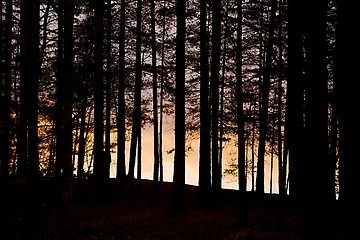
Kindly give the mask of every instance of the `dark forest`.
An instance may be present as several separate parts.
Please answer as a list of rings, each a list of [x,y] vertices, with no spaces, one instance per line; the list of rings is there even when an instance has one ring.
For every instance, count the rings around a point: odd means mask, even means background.
[[[1,0],[0,17],[0,239],[232,239],[334,239],[349,240],[355,237],[360,202],[354,170],[359,170],[360,125],[357,80],[360,63],[360,43],[356,31],[360,22],[358,11],[360,3],[336,0],[147,0],[90,0]],[[186,185],[186,165],[189,148],[188,141],[198,139],[198,186]],[[174,145],[170,151],[163,149],[165,119],[171,119]],[[173,153],[173,177],[171,182],[164,181],[164,154]],[[230,190],[222,188],[225,174],[237,177],[237,188]],[[230,145],[236,150],[230,164],[225,165],[224,148]],[[144,164],[152,164],[152,180],[142,178]],[[144,130],[147,126],[153,130],[151,143],[144,140]],[[143,145],[152,144],[153,155],[142,154]],[[266,174],[270,175],[271,188],[269,193],[265,189]],[[115,163],[116,173],[110,178],[110,166]],[[271,167],[271,173],[266,172],[268,163]],[[272,192],[273,184],[279,192]]]

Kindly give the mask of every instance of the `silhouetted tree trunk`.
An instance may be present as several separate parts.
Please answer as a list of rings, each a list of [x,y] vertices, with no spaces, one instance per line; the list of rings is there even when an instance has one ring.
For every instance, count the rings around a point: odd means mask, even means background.
[[[131,182],[133,181],[136,158],[136,154],[137,144],[140,140],[139,137],[141,129],[141,96],[142,74],[141,51],[142,26],[142,0],[137,0],[136,19],[136,52],[135,75],[135,89],[134,100],[133,117],[132,134],[131,138],[130,155],[128,176],[129,176]]]
[[[81,112],[80,123],[79,142],[78,158],[77,175],[78,179],[83,179],[84,177],[84,164],[85,156],[86,140],[84,135],[85,135],[86,112],[87,104],[87,97],[85,93],[83,97],[82,95],[81,106]]]
[[[328,133],[328,99],[327,76],[327,42],[326,38],[327,16],[327,0],[315,1],[306,1],[305,16],[306,29],[305,32],[305,42],[306,60],[305,71],[306,75],[305,82],[305,123],[306,145],[305,152],[306,156],[303,162],[304,166],[303,182],[306,189],[302,194],[302,199],[304,206],[303,212],[304,236],[305,239],[332,239],[333,229],[331,226],[330,213],[332,208],[330,206],[330,167]]]
[[[125,23],[125,0],[121,0],[120,18],[119,47],[119,73],[118,78],[119,76],[118,89],[118,104],[117,127],[117,172],[116,176],[118,181],[118,186],[120,190],[123,186],[123,181],[126,174],[125,163],[125,144],[126,140],[125,136],[126,132],[125,119],[126,114],[125,111]]]
[[[152,66],[153,80],[152,84],[153,90],[152,88],[153,100],[153,121],[154,147],[153,145],[154,153],[154,170],[153,174],[154,188],[154,199],[156,202],[159,198],[159,144],[158,121],[158,111],[157,88],[157,56],[156,58],[157,52],[156,44],[155,17],[155,1],[151,0],[151,34],[152,56]]]
[[[208,197],[211,187],[211,149],[210,126],[209,89],[209,73],[208,54],[207,11],[207,0],[201,0],[200,3],[200,132],[199,175],[199,186],[200,202],[203,203],[207,201]]]
[[[27,88],[28,84],[27,77],[27,70],[26,63],[27,65],[26,56],[26,51],[28,43],[28,39],[26,36],[26,11],[25,0],[21,0],[20,16],[21,14],[20,21],[20,80],[20,98],[19,117],[17,129],[17,149],[16,147],[18,157],[17,162],[17,175],[20,177],[25,177],[26,173],[26,169],[28,148],[28,136],[27,132],[28,112],[29,109],[27,100],[28,96]]]
[[[185,140],[185,45],[186,17],[185,19],[186,11],[186,0],[176,0],[176,11],[177,21],[176,32],[177,30],[176,39],[176,78],[175,101],[175,151],[173,183],[173,197],[172,202],[174,210],[183,210],[185,207]]]
[[[301,176],[303,171],[301,163],[304,157],[303,153],[304,149],[304,122],[303,118],[304,108],[304,79],[303,72],[304,68],[303,57],[303,34],[304,29],[303,22],[304,17],[303,12],[303,2],[295,0],[290,0],[288,8],[288,61],[286,105],[285,134],[285,141],[288,145],[289,157],[289,173],[290,185],[289,189],[290,195],[299,200],[302,190]],[[286,180],[284,174],[280,179],[284,185]],[[284,187],[279,189],[281,194],[286,194]]]
[[[219,163],[219,138],[218,134],[219,122],[219,77],[220,63],[221,41],[221,16],[222,6],[220,0],[215,0],[212,4],[212,36],[211,40],[212,42],[211,65],[211,102],[212,114],[211,119],[212,127],[211,125],[212,132],[211,137],[212,135],[212,184],[215,191],[218,191],[221,187],[221,175]]]
[[[104,167],[104,173],[106,176],[110,176],[111,152],[111,96],[112,74],[112,59],[111,52],[112,26],[112,15],[111,13],[112,9],[111,4],[111,0],[107,0],[106,3],[106,27],[107,25],[106,34],[106,88],[106,112],[105,117],[106,121],[105,130],[105,143],[104,162],[105,160]]]
[[[279,79],[278,80],[278,87],[277,91],[278,93],[277,120],[278,118],[277,125],[277,139],[278,143],[277,146],[278,168],[278,185],[279,191],[283,196],[285,192],[285,181],[287,169],[283,167],[285,166],[284,161],[288,161],[283,158],[283,129],[282,131],[283,123],[283,109],[282,111],[283,105],[283,77],[284,71],[280,71],[278,75]],[[278,36],[280,40],[284,38],[282,31],[284,22],[283,15],[283,0],[280,0],[279,3],[279,31]],[[278,58],[281,69],[285,69],[283,58],[283,45],[281,41],[279,44],[279,54]]]
[[[277,140],[277,144],[278,172],[278,185],[279,193],[278,210],[277,225],[282,228],[283,224],[284,202],[286,195],[286,188],[287,162],[286,164],[287,159],[283,155],[283,129],[282,131],[283,123],[283,81],[284,71],[280,70],[278,74],[277,89],[277,103],[278,103],[276,116],[277,120],[277,123],[274,122],[274,126],[276,125],[277,129],[274,138],[278,139]],[[283,40],[283,26],[284,22],[283,13],[283,0],[280,0],[278,4],[279,4],[278,26],[278,38]],[[283,44],[281,40],[278,45],[279,50],[278,55],[278,63],[281,69],[287,69],[284,65],[283,56]]]
[[[236,89],[237,97],[236,95],[237,107],[237,138],[238,144],[237,148],[238,168],[238,177],[239,199],[239,221],[241,225],[245,225],[248,221],[248,213],[246,197],[246,168],[245,137],[245,122],[244,118],[243,97],[243,88],[242,65],[243,67],[242,59],[243,43],[242,39],[243,35],[242,31],[243,23],[242,4],[242,0],[237,0],[237,27],[236,34],[237,32],[236,47]]]
[[[137,188],[136,190],[138,194],[141,194],[142,192],[142,157],[142,135],[141,131],[139,131],[138,140],[137,157]]]
[[[104,144],[104,85],[103,62],[103,50],[104,20],[104,1],[94,1],[95,19],[94,49],[94,174],[101,185],[105,182],[102,182],[109,176],[105,176],[105,171]],[[98,186],[101,188],[105,186]]]
[[[359,160],[359,154],[358,154],[360,130],[359,119],[358,89],[355,85],[359,76],[358,72],[359,60],[356,56],[360,54],[359,44],[354,31],[349,31],[359,19],[359,15],[357,10],[360,6],[358,1],[350,3],[342,1],[337,1],[337,18],[335,64],[335,79],[334,86],[339,122],[339,181],[339,191],[340,217],[339,219],[341,230],[340,240],[350,239],[358,233],[358,225],[356,220],[359,210],[358,178]]]
[[[164,82],[164,78],[165,70],[164,72],[165,52],[165,38],[166,14],[164,14],[162,21],[162,38],[161,43],[162,41],[161,52],[161,69],[160,90],[160,116],[159,122],[160,126],[159,127],[159,176],[160,174],[159,178],[160,182],[163,182],[163,130],[163,108]],[[165,9],[167,1],[165,0],[163,2],[163,8]]]
[[[65,80],[64,71],[64,0],[59,0],[58,3],[58,38],[57,45],[58,43],[57,50],[57,69],[56,75],[57,73],[56,92],[56,111],[55,115],[56,121],[55,125],[56,143],[56,152],[55,175],[55,180],[60,181],[61,172],[63,167],[64,153],[63,134],[64,118],[63,114],[64,108],[64,84]]]
[[[275,20],[275,16],[277,9],[277,0],[272,0],[271,4],[269,28],[266,50],[265,68],[263,75],[263,80],[261,92],[262,92],[261,98],[259,122],[259,139],[258,154],[257,169],[256,188],[256,192],[261,194],[264,193],[264,169],[265,157],[266,137],[267,133],[268,113],[268,109],[269,93],[271,73],[272,66],[273,50],[274,34],[274,30],[276,25]]]
[[[221,70],[220,95],[220,99],[219,106],[220,104],[219,121],[219,145],[218,164],[219,168],[218,172],[220,173],[220,182],[221,180],[220,186],[222,186],[223,159],[223,155],[224,129],[224,113],[225,83],[225,73],[226,73],[225,69],[226,65],[227,49],[227,44],[229,36],[228,35],[229,28],[228,23],[228,15],[229,1],[227,0],[225,4],[224,20],[225,30],[224,28],[223,46],[222,53],[223,51],[222,60],[221,58],[222,63]]]
[[[39,175],[38,135],[38,92],[40,67],[39,60],[39,1],[33,0],[21,1],[21,14],[20,18],[21,24],[22,53],[21,72],[21,101],[22,107],[21,112],[22,118],[20,124],[24,125],[20,137],[26,138],[21,143],[27,144],[21,149],[22,160],[25,167],[26,183],[24,213],[24,229],[22,239],[38,239],[40,228],[39,218],[40,220],[39,203],[38,195],[39,191],[38,187]]]
[[[73,109],[72,105],[73,99],[73,74],[74,68],[73,63],[74,59],[73,46],[73,31],[74,9],[74,5],[73,0],[65,0],[64,3],[64,74],[64,98],[63,121],[63,142],[64,146],[63,165],[63,175],[64,177],[62,185],[62,192],[63,202],[68,203],[72,201],[73,193],[73,174],[72,153],[73,133],[72,135],[73,125],[72,117]]]

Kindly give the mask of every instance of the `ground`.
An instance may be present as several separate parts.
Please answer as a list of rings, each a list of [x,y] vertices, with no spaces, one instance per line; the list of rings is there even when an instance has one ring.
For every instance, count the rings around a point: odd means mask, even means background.
[[[196,186],[186,186],[186,209],[181,212],[173,211],[171,204],[172,188],[170,183],[161,183],[160,188],[160,201],[153,202],[152,182],[148,180],[142,180],[142,194],[127,190],[121,193],[113,192],[100,194],[92,188],[90,183],[81,194],[75,194],[72,202],[66,206],[55,204],[49,200],[47,192],[52,190],[43,185],[39,205],[41,210],[37,220],[39,228],[37,235],[38,239],[65,240],[120,240],[124,239],[153,240],[217,240],[234,239],[245,240],[254,239],[258,240],[267,239],[291,240],[300,239],[299,215],[297,209],[285,202],[279,203],[274,197],[268,196],[263,202],[249,196],[249,224],[245,226],[239,226],[239,214],[238,193],[234,190],[223,190],[219,202],[214,202],[205,207],[198,204],[198,190]],[[24,221],[23,216],[24,206],[20,198],[11,201],[10,213],[9,239],[21,239],[20,229]],[[281,208],[282,221],[279,225],[279,212]]]

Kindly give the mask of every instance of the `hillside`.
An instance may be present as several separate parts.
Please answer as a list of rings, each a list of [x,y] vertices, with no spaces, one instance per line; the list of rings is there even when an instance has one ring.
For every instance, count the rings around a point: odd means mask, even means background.
[[[160,188],[160,201],[154,203],[152,195],[152,182],[148,180],[142,180],[142,194],[127,190],[122,193],[117,193],[111,190],[104,194],[97,193],[93,182],[87,181],[80,194],[77,188],[72,204],[65,206],[58,205],[51,201],[52,189],[51,181],[43,181],[39,197],[40,214],[31,221],[33,230],[39,229],[36,234],[42,239],[61,240],[72,240],[99,239],[103,240],[134,239],[160,240],[171,239],[187,240],[196,239],[216,240],[221,239],[274,239],[300,239],[300,229],[299,214],[295,207],[288,201],[279,201],[276,195],[265,196],[265,200],[260,201],[249,193],[247,197],[249,201],[249,225],[241,227],[238,223],[238,193],[234,190],[224,190],[220,193],[221,197],[219,201],[211,201],[207,207],[199,206],[197,199],[198,187],[186,185],[186,210],[180,213],[171,211],[171,197],[172,190],[171,183],[161,183]],[[21,239],[21,230],[24,225],[24,200],[22,196],[24,184],[18,184],[12,187],[10,192],[11,204],[9,208],[10,214],[10,223],[8,229],[10,239]],[[282,212],[282,224],[279,224],[279,212],[280,208]],[[114,182],[109,183],[113,186]]]

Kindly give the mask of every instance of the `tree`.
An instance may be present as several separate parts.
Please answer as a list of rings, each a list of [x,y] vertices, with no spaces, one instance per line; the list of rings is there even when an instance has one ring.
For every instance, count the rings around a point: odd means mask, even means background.
[[[154,137],[154,172],[153,176],[154,186],[154,201],[158,200],[159,196],[159,169],[160,165],[159,154],[159,144],[158,121],[158,111],[157,88],[157,80],[158,82],[157,75],[157,50],[156,46],[155,15],[155,1],[151,0],[151,35],[152,57],[152,70],[153,76],[152,81],[153,92],[152,90],[153,98],[153,107]]]
[[[277,8],[277,0],[272,0],[271,4],[269,28],[266,50],[265,68],[263,74],[263,80],[261,92],[262,93],[261,100],[259,116],[259,130],[260,134],[259,138],[258,155],[257,167],[256,188],[256,192],[261,194],[264,193],[264,172],[265,154],[266,140],[268,124],[268,109],[270,81],[271,75],[272,64],[273,52],[274,32],[276,24],[275,19]]]
[[[72,117],[73,111],[73,74],[74,70],[73,35],[74,7],[73,0],[65,0],[64,3],[64,71],[64,98],[63,121],[63,142],[64,146],[63,161],[63,174],[64,178],[63,187],[63,201],[67,203],[72,201],[73,191],[73,168],[72,161],[73,125]]]
[[[212,5],[212,35],[211,39],[212,43],[211,62],[211,81],[210,85],[211,89],[211,121],[212,153],[211,157],[212,163],[212,183],[214,190],[219,190],[221,187],[221,175],[219,163],[219,149],[218,142],[219,138],[218,134],[219,116],[219,75],[220,63],[221,41],[221,12],[222,8],[220,0],[215,0]]]
[[[237,140],[238,144],[237,148],[238,156],[237,154],[238,162],[238,176],[239,198],[240,199],[239,203],[240,215],[239,213],[240,223],[242,225],[247,223],[247,208],[245,199],[246,187],[246,177],[245,173],[246,171],[245,167],[246,163],[245,150],[245,126],[243,104],[243,89],[242,66],[243,68],[242,59],[242,52],[243,48],[242,46],[243,42],[242,39],[243,35],[242,31],[243,25],[242,17],[243,19],[242,8],[242,0],[237,0],[237,29],[236,64],[236,90],[237,94],[236,98],[237,102]]]
[[[211,185],[211,145],[210,130],[210,126],[209,89],[209,66],[208,61],[207,18],[207,4],[205,0],[201,0],[200,3],[200,132],[199,175],[199,182],[200,200],[201,202],[206,201],[208,195],[210,191]]]
[[[125,0],[121,0],[120,19],[120,26],[119,37],[120,35],[119,44],[119,64],[118,100],[117,130],[117,174],[116,176],[118,180],[119,186],[121,188],[123,180],[126,174],[125,163],[125,144],[126,140],[125,133],[126,135],[125,118],[125,95],[124,97],[125,91],[125,23]]]
[[[359,195],[357,190],[359,159],[358,151],[360,130],[359,123],[358,89],[353,85],[357,82],[358,76],[357,67],[359,63],[359,59],[354,57],[360,53],[358,44],[355,37],[355,32],[349,31],[359,19],[358,13],[356,9],[360,6],[358,2],[348,3],[341,1],[336,1],[337,5],[337,17],[335,51],[335,78],[334,83],[335,99],[338,116],[339,126],[339,185],[340,221],[341,239],[348,239],[355,235],[357,231],[356,221],[353,220],[359,209]]]
[[[177,33],[176,38],[176,78],[175,101],[175,151],[173,183],[173,208],[176,210],[183,210],[185,207],[185,50],[186,14],[186,0],[176,0],[176,8],[177,24],[176,29]]]
[[[104,105],[104,90],[103,57],[103,40],[104,32],[103,28],[104,10],[104,1],[94,1],[95,19],[94,47],[94,175],[97,177],[101,185],[107,176],[105,176],[106,171],[105,167],[106,167],[104,155],[104,111],[103,113]],[[104,186],[100,186],[101,189]]]
[[[138,144],[138,148],[142,147],[138,143],[142,140],[140,139],[141,125],[141,98],[142,76],[142,67],[141,56],[142,34],[142,0],[138,0],[136,10],[136,45],[135,80],[135,85],[134,104],[132,116],[132,123],[133,121],[131,138],[130,155],[128,176],[132,182],[134,175],[135,164],[137,144]],[[138,155],[139,162],[141,156]]]
[[[306,54],[305,77],[305,134],[306,140],[305,157],[303,161],[304,174],[303,175],[303,184],[307,191],[302,193],[302,201],[304,205],[304,235],[305,239],[331,239],[333,233],[330,218],[330,209],[332,209],[330,203],[330,166],[328,134],[328,106],[327,67],[326,63],[327,51],[326,31],[327,21],[327,0],[315,2],[307,1],[305,7],[305,22],[306,26],[305,33],[305,48]]]
[[[111,53],[112,43],[111,44],[112,36],[112,11],[111,0],[107,0],[106,3],[106,50],[105,48],[106,54],[106,83],[105,87],[106,91],[106,104],[105,102],[106,107],[105,112],[106,112],[105,117],[106,124],[105,129],[105,143],[104,162],[105,160],[104,167],[104,173],[106,176],[110,176],[111,152],[111,97],[112,75],[112,57]]]
[[[285,142],[287,143],[289,151],[289,161],[290,195],[291,195],[298,199],[304,189],[301,189],[302,184],[301,183],[302,167],[301,163],[303,159],[304,127],[303,115],[304,111],[303,107],[304,103],[304,78],[303,73],[304,69],[303,56],[303,35],[304,27],[302,22],[303,16],[303,5],[301,1],[291,0],[288,4],[288,60],[287,79],[286,112],[285,129],[286,127],[286,137]],[[285,194],[285,188],[280,188],[281,193]],[[282,181],[286,181],[283,176]]]
[[[38,92],[40,67],[39,60],[39,1],[33,0],[21,1],[21,14],[20,18],[21,24],[21,49],[22,57],[21,61],[20,96],[20,118],[21,130],[19,138],[24,137],[18,143],[20,162],[20,176],[26,176],[26,182],[24,216],[24,225],[25,223],[22,239],[37,239],[39,232],[39,220],[38,216],[39,212],[38,190],[39,172],[38,134]],[[22,147],[20,144],[24,144]]]

